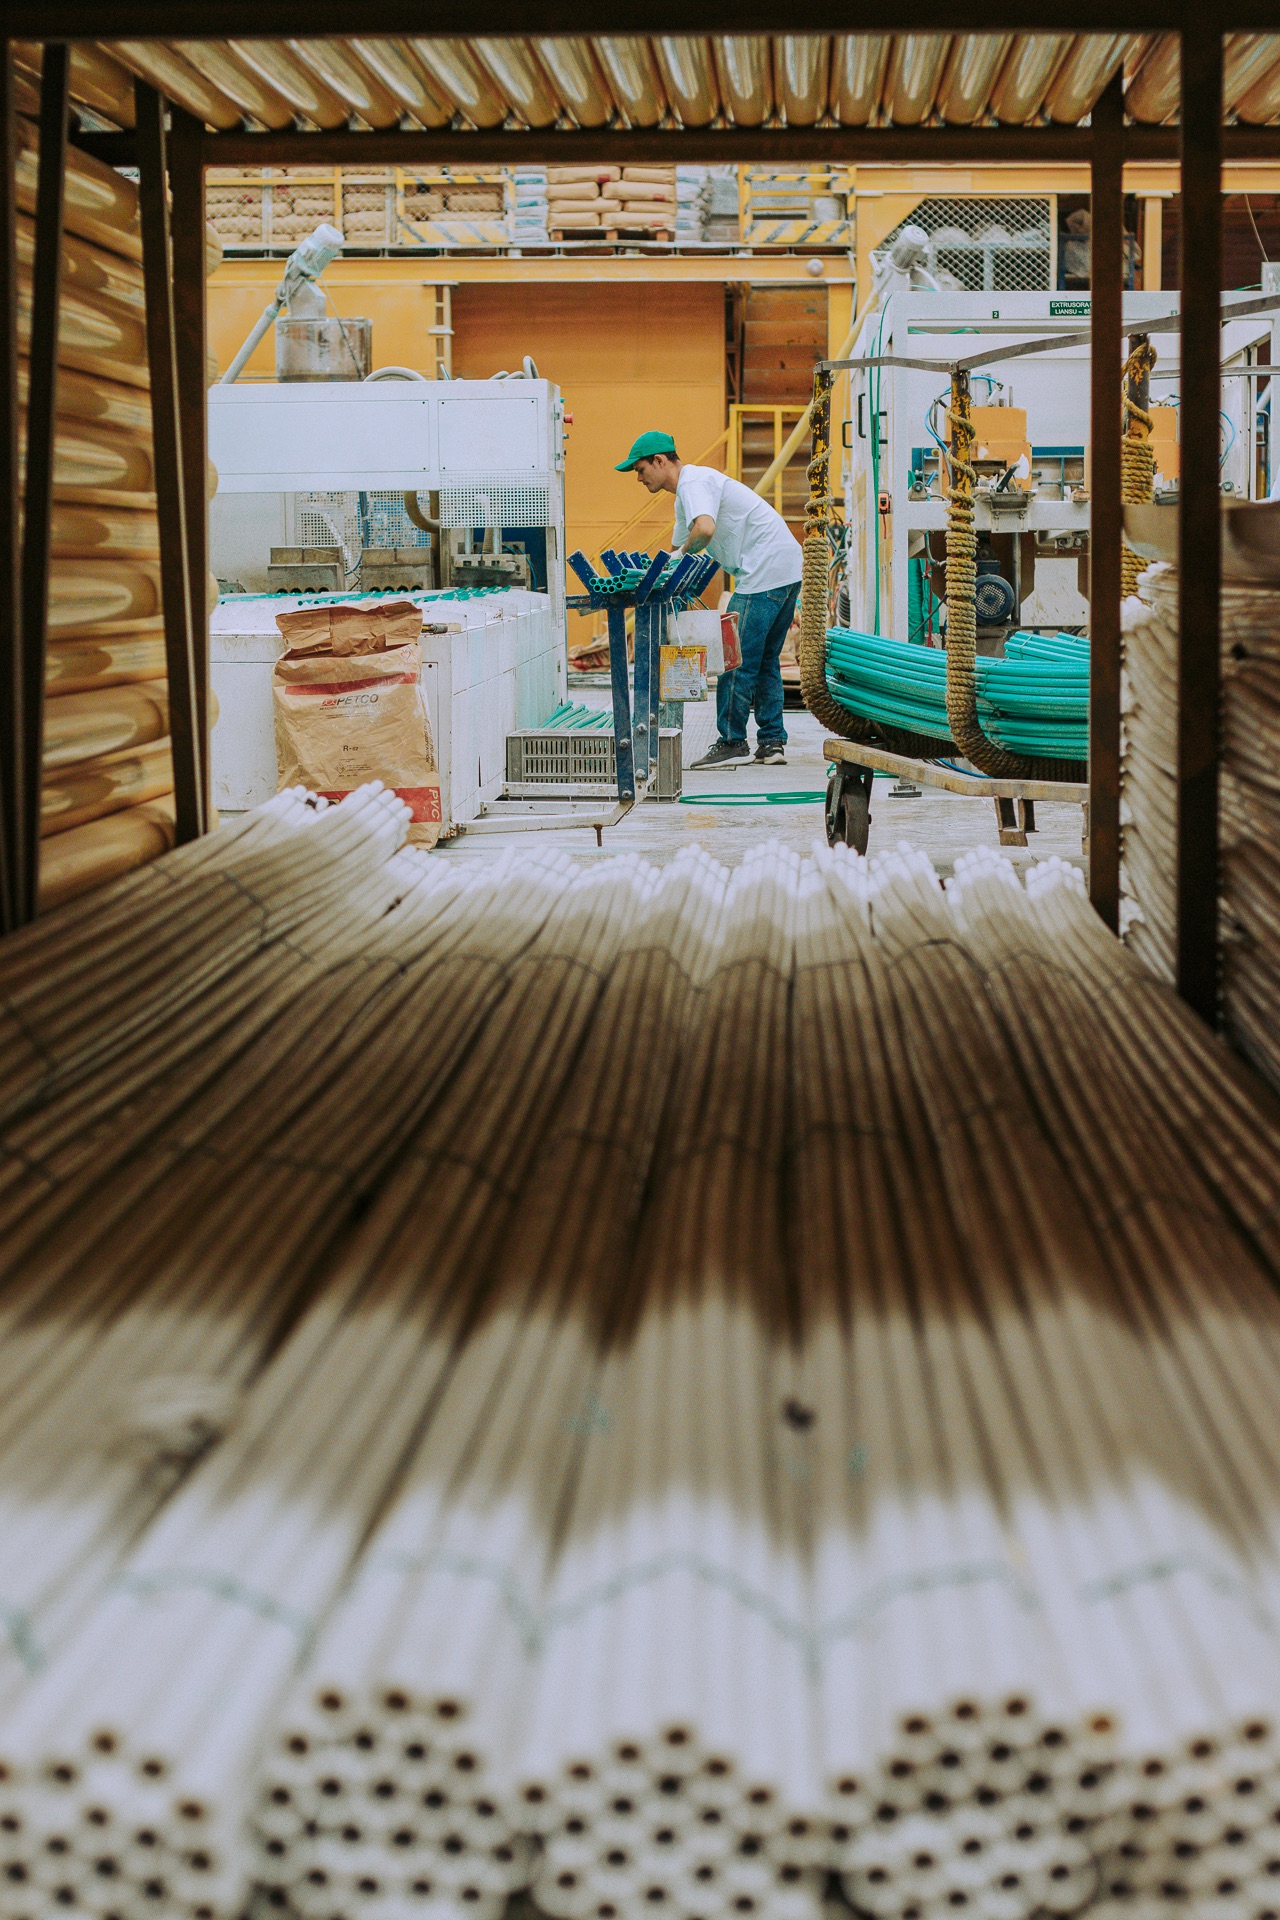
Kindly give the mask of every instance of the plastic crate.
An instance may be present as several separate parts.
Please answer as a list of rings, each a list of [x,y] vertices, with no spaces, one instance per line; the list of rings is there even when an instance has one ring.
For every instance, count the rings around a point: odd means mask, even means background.
[[[508,784],[584,785],[616,786],[616,766],[615,745],[612,735],[594,730],[585,732],[566,729],[530,729],[507,736],[506,757]]]
[[[615,743],[612,734],[591,730],[555,729],[529,729],[506,736],[506,784],[509,792],[542,787],[550,791],[558,787],[599,789],[602,797],[617,790]],[[657,798],[677,800],[682,789],[682,737],[678,729],[660,729],[659,737]]]

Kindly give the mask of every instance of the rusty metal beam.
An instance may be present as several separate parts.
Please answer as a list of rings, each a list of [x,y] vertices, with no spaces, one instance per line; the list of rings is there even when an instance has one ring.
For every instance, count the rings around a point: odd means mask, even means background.
[[[65,42],[45,45],[42,62],[34,257],[32,273],[21,592],[22,626],[22,801],[17,912],[19,925],[36,918],[38,895],[45,663],[47,639],[56,408],[70,56]]]
[[[1218,1004],[1218,780],[1220,659],[1221,503],[1218,454],[1220,430],[1221,146],[1223,47],[1220,29],[1211,13],[1209,26],[1182,34],[1181,289],[1179,596],[1177,765],[1176,984],[1182,997],[1208,1021],[1216,1021]]]
[[[779,129],[616,129],[604,133],[554,130],[474,131],[429,130],[215,133],[205,135],[207,164],[245,166],[277,164],[423,165],[571,164],[605,159],[636,164],[666,161],[791,164],[805,160],[873,164],[1088,164],[1093,150],[1088,127],[801,128]],[[1123,131],[1125,159],[1134,162],[1176,162],[1180,153],[1177,127],[1128,125]],[[1229,161],[1280,160],[1280,127],[1225,127],[1223,156]],[[134,134],[73,130],[73,143],[112,166],[136,166]]]
[[[202,125],[180,108],[171,109],[168,151],[172,214],[172,259],[175,359],[185,508],[190,618],[195,674],[195,701],[206,824],[211,804],[209,753],[208,694],[209,669],[207,463],[207,354],[205,280],[205,187]]]
[[[135,87],[140,202],[156,492],[164,507],[160,515],[161,594],[165,633],[177,841],[183,843],[201,835],[206,825],[204,756],[197,694],[198,672],[192,623],[192,591],[178,376],[164,100],[152,88],[139,81]]]
[[[1091,133],[1091,436],[1089,604],[1090,624],[1089,813],[1089,881],[1091,902],[1108,927],[1119,930],[1119,862],[1121,509],[1120,396],[1124,246],[1123,211],[1123,90],[1118,73],[1093,110]]]
[[[15,177],[17,152],[11,41],[0,38],[0,134],[3,138],[4,176],[0,192],[0,498],[3,502],[3,535],[0,544],[0,931],[8,932],[18,924],[21,864],[19,823],[23,790],[23,691],[21,623],[20,487],[19,483],[16,207]]]
[[[596,0],[499,0],[486,11],[483,30],[489,35],[651,33],[960,32],[1049,31],[1097,32],[1195,30],[1205,8],[1194,0],[1128,0],[1118,9],[1111,0],[906,0],[861,0],[853,18],[844,0],[703,0],[693,17],[681,0],[612,0],[606,9]],[[71,38],[345,37],[358,25],[346,0],[204,0],[199,8],[175,9],[168,0],[63,0],[57,10],[58,31]],[[419,0],[364,0],[357,19],[360,34],[385,36],[430,34],[466,38],[477,31],[475,10],[463,0],[436,0],[428,11]],[[1220,0],[1213,11],[1222,31],[1275,29],[1274,0]],[[48,0],[9,0],[10,31],[18,38],[41,38],[49,29]]]

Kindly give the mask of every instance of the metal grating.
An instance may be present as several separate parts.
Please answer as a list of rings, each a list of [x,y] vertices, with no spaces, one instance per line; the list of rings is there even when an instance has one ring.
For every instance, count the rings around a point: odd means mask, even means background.
[[[885,238],[877,252],[887,252],[905,225],[921,227],[932,241],[935,273],[952,275],[959,288],[966,291],[1050,291],[1054,283],[1049,199],[1043,198],[956,198],[927,197]]]
[[[367,548],[402,549],[412,547],[430,547],[431,532],[415,525],[405,511],[403,491],[373,490],[360,496],[364,529],[363,545]]]
[[[497,526],[503,528],[536,528],[551,524],[553,517],[551,490],[545,483],[531,482],[526,478],[505,480],[497,476],[473,484],[443,488],[440,494],[440,520],[448,528],[472,528]]]

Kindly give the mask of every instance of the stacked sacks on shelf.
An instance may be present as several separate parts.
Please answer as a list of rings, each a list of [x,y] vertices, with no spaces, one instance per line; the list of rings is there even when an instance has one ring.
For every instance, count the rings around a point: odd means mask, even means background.
[[[559,166],[548,168],[546,173],[547,227],[552,234],[599,230],[603,225],[604,205],[601,198],[602,189],[619,180],[622,172],[618,166],[603,164],[596,166],[586,165]]]
[[[674,236],[677,217],[676,166],[626,166],[621,169],[621,177],[602,186],[603,210],[600,223],[609,230],[619,233],[670,238]]]
[[[511,169],[508,175],[508,216],[510,236],[513,245],[546,243],[548,239],[548,176],[546,167],[519,167]]]

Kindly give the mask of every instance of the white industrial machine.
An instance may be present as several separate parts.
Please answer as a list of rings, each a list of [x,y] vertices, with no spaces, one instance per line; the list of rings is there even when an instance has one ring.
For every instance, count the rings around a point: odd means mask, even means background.
[[[321,227],[290,258],[276,294],[209,400],[209,451],[219,479],[210,514],[210,556],[224,596],[211,624],[211,678],[221,711],[213,736],[214,798],[223,812],[253,806],[276,788],[270,674],[282,647],[273,616],[303,594],[407,593],[424,603],[423,684],[440,768],[446,829],[476,818],[503,790],[507,734],[541,724],[565,695],[564,412],[559,391],[527,359],[521,372],[481,381],[432,380],[404,367],[369,370],[368,321],[327,316],[319,276],[341,247],[337,231]],[[274,324],[278,380],[236,384],[238,372]],[[481,597],[450,590],[489,588]]]
[[[510,583],[548,592],[556,620],[564,621],[563,407],[557,386],[538,378],[447,381],[374,376],[364,380],[216,385],[209,395],[209,455],[218,472],[218,491],[211,505],[211,558],[214,572],[226,585],[253,592],[323,583],[272,577],[272,550],[326,550],[349,591],[373,584],[359,578],[364,555],[414,546],[423,519],[458,537],[452,544],[489,565],[451,567],[452,577],[434,584],[506,584],[494,577],[494,561],[523,559],[523,569],[512,566]]]
[[[1090,361],[1088,344],[1054,347],[1055,338],[1087,333],[1091,306],[1088,293],[969,292],[938,284],[920,247],[882,263],[880,300],[863,325],[851,356],[937,360],[939,370],[883,366],[851,372],[843,437],[846,451],[847,625],[902,640],[940,638],[947,510],[940,440],[946,439],[950,362],[991,350],[1036,344],[1044,350],[987,365],[971,379],[975,433],[978,630],[994,643],[1012,627],[1083,628],[1087,622]],[[1223,328],[1224,396],[1218,460],[1224,492],[1251,499],[1259,492],[1258,383],[1270,376],[1257,351],[1272,336],[1272,314],[1229,321]],[[1151,381],[1158,496],[1178,483],[1178,333],[1161,330],[1151,336],[1159,357]],[[1177,294],[1154,291],[1124,295],[1124,321],[1130,331],[1177,311]],[[1116,368],[1116,419],[1120,428],[1120,367]]]

